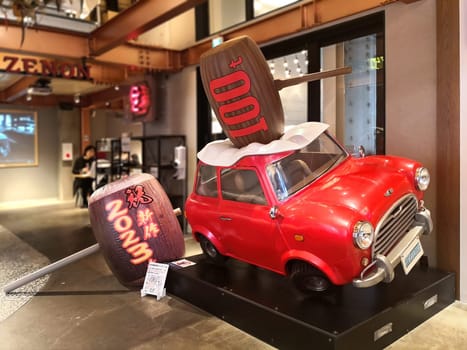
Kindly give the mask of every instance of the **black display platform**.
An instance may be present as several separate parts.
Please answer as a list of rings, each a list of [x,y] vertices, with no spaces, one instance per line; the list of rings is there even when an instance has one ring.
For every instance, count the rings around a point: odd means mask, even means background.
[[[401,269],[396,269],[396,277],[391,284],[380,284],[374,287],[363,289],[356,288],[350,285],[338,288],[335,292],[320,296],[306,297],[296,290],[286,277],[231,259],[223,266],[218,266],[208,262],[202,254],[186,258],[197,264],[184,268],[170,268],[166,281],[167,292],[192,304],[212,314],[279,349],[380,349],[387,346],[453,302],[455,298],[455,274],[417,266],[406,277]]]

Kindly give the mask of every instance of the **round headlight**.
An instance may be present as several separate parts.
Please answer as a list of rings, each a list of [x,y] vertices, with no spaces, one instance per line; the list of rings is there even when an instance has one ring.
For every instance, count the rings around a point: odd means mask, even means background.
[[[367,249],[372,245],[374,237],[374,230],[372,225],[368,222],[359,222],[354,226],[353,237],[354,243],[358,248],[363,249]]]
[[[428,169],[423,167],[421,167],[416,169],[415,176],[415,180],[417,188],[422,191],[425,191],[428,187],[430,183],[430,175]]]

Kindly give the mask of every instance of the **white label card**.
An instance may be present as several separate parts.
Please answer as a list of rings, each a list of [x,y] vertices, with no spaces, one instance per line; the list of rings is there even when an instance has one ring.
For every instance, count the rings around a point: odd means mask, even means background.
[[[164,288],[167,276],[169,265],[160,263],[150,262],[147,270],[143,286],[141,293],[142,296],[149,294],[157,296],[158,300],[164,296],[165,296],[165,288]]]

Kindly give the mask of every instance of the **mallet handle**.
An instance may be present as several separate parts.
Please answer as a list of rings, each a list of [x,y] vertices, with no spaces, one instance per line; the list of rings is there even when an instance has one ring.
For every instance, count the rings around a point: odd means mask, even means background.
[[[45,275],[63,267],[71,263],[81,259],[98,251],[99,249],[99,245],[98,243],[75,253],[57,261],[53,263],[43,267],[29,274],[24,276],[17,280],[8,284],[4,288],[4,292],[7,293],[39,278]]]
[[[275,85],[277,90],[294,85],[305,82],[309,82],[339,75],[351,73],[352,69],[351,67],[343,67],[334,69],[317,72],[304,75],[300,77],[292,78],[283,80],[279,79],[274,80]]]
[[[79,260],[98,251],[99,249],[99,245],[98,243],[75,253],[55,262],[41,268],[29,274],[24,276],[17,280],[6,285],[3,290],[6,294],[10,292],[45,275],[61,268],[69,264]],[[177,208],[173,210],[175,216],[178,216],[182,214],[181,208]]]

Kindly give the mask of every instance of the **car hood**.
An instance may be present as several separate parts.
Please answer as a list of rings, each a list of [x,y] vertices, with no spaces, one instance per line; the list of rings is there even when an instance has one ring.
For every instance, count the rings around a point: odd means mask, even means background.
[[[407,193],[415,191],[412,182],[405,173],[391,166],[389,162],[382,159],[367,159],[370,157],[362,159],[349,159],[291,197],[284,206],[285,211],[297,212],[300,208],[308,212],[312,206],[320,208],[320,213],[324,208],[335,215],[339,215],[339,208],[347,208],[341,215],[348,215],[349,209],[367,220],[376,222],[395,201]]]

